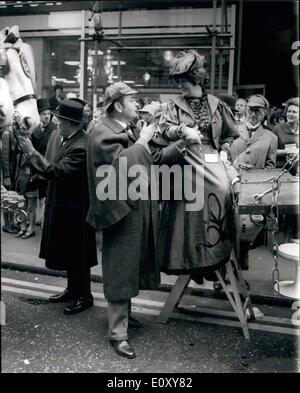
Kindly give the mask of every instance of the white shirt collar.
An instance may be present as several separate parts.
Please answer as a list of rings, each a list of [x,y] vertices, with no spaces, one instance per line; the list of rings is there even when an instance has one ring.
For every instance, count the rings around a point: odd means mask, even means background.
[[[124,130],[127,126],[127,124],[119,120],[115,119],[114,120],[120,124],[123,128]]]

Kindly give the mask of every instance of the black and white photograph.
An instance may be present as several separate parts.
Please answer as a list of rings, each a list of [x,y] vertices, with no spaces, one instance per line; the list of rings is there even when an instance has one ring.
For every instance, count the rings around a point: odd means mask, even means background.
[[[91,1],[0,1],[1,263],[1,374],[100,374],[99,387],[104,391],[198,390],[201,377],[210,374],[300,374],[299,167],[299,65],[300,61],[299,0],[100,0]]]

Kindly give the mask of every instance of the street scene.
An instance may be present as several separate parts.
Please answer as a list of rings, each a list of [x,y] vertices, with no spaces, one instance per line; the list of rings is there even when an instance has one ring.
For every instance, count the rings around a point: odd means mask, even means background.
[[[103,390],[198,389],[198,374],[300,374],[299,161],[299,66],[300,62],[299,1],[213,0],[101,0],[97,1],[0,1],[0,141],[1,165],[1,374],[102,374]]]

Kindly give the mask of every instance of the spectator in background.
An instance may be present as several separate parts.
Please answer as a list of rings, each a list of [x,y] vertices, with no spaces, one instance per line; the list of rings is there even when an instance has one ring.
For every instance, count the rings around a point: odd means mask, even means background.
[[[37,100],[37,104],[38,110],[40,117],[40,127],[34,130],[31,138],[33,145],[38,152],[44,156],[46,153],[47,146],[50,138],[54,130],[58,127],[51,121],[50,104],[47,100],[42,98]],[[36,224],[41,225],[43,219],[44,211],[44,205],[46,193],[47,183],[46,179],[39,176],[38,185],[38,195],[39,197],[37,213],[37,219]]]
[[[73,92],[68,92],[66,96],[66,99],[74,99],[75,98],[76,99],[77,98],[77,94]]]
[[[52,96],[49,100],[50,105],[50,109],[52,110],[56,109],[56,108],[64,98],[63,87],[62,85],[56,85],[54,88],[54,96]]]
[[[32,138],[32,142],[35,148],[40,154],[45,155],[49,139],[52,133],[56,129],[56,125],[51,121],[50,104],[47,100],[42,98],[37,100],[37,104],[38,110],[40,117],[40,127],[33,131]]]
[[[246,117],[246,100],[243,98],[238,98],[235,103],[235,109],[236,111],[234,115],[235,115],[236,124],[239,126],[245,123]]]
[[[282,123],[286,123],[286,116],[284,110],[283,110],[279,108],[275,108],[272,112],[270,116],[270,126],[273,132],[277,125]]]
[[[254,168],[258,169],[269,168],[275,168],[277,145],[277,138],[271,131],[262,126],[263,119],[267,116],[269,108],[269,104],[265,97],[259,94],[248,97],[247,101],[246,114],[246,120],[244,124],[240,126],[239,130],[240,134],[239,138],[235,139],[231,145],[230,150],[230,159],[237,171],[232,168],[227,172],[231,181],[235,183],[235,188],[239,183],[239,173],[241,169],[245,170]],[[244,232],[240,234],[240,250],[239,261],[240,265],[243,270],[248,270],[248,254],[251,244],[256,238],[263,228],[263,217],[261,217],[262,220],[256,224],[257,231],[252,230],[253,225],[248,215],[240,215],[241,226],[245,228]]]
[[[274,133],[278,139],[278,145],[277,158],[276,167],[283,167],[286,162],[287,154],[292,151],[288,148],[294,146],[294,150],[299,148],[299,97],[295,97],[289,99],[286,103],[286,108],[285,110],[287,122],[286,123],[282,122],[277,124],[274,128]],[[288,145],[293,145],[287,147]]]
[[[17,143],[12,131],[12,127],[6,127],[2,133],[2,152],[1,150],[2,158],[1,162],[2,176],[2,181],[5,188],[10,191],[15,191],[15,180],[17,164],[17,157],[19,153]],[[8,213],[3,211],[3,220],[4,224],[2,228],[3,231],[9,233],[14,234],[18,232],[14,225],[14,213]]]

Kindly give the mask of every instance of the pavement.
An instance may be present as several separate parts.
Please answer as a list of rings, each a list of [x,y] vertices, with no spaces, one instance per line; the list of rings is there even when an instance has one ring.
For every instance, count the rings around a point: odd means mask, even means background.
[[[38,258],[41,235],[41,231],[40,227],[36,227],[36,236],[26,239],[15,238],[14,235],[9,234],[2,231],[1,236],[1,240],[2,248],[1,253],[2,267],[53,275],[58,276],[64,276],[65,272],[53,271],[45,268],[44,260]],[[250,251],[249,256],[249,271],[243,272],[244,277],[250,284],[251,290],[251,294],[255,297],[267,299],[276,303],[284,303],[289,307],[294,301],[290,299],[274,293],[272,281],[272,271],[274,264],[272,257],[267,247],[262,246]],[[279,265],[280,275],[280,280],[293,280],[294,276],[294,263],[281,260]],[[169,275],[161,273],[161,280],[162,288],[170,290],[176,281],[177,276]],[[91,269],[92,280],[97,281],[102,281],[101,256],[101,252],[98,252],[98,265]],[[206,291],[207,290],[212,291],[212,282],[205,281],[203,285],[199,285],[191,280],[188,287]]]

